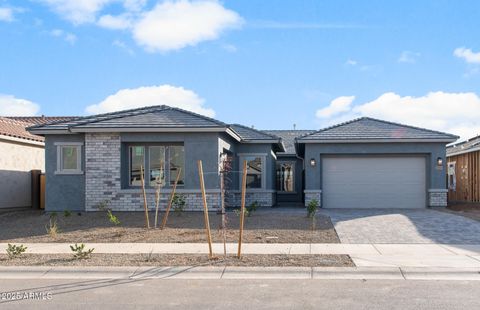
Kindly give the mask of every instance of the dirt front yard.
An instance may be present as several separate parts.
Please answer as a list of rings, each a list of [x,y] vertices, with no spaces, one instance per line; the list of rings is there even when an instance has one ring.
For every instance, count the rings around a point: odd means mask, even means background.
[[[475,220],[480,221],[480,203],[471,203],[469,204],[453,204],[448,206],[445,211],[455,214],[464,216]]]
[[[203,216],[203,212],[184,212],[179,215],[175,213],[171,213],[165,230],[152,229],[148,230],[144,229],[145,221],[143,212],[114,212],[120,222],[119,226],[109,222],[106,212],[73,213],[69,217],[60,212],[56,215],[59,231],[57,237],[53,238],[47,232],[46,227],[50,221],[50,216],[41,211],[16,211],[0,214],[0,242],[21,243],[33,242],[106,243],[129,242],[162,243],[198,243],[206,241]],[[338,237],[328,216],[318,215],[313,220],[306,217],[306,212],[286,212],[269,209],[255,212],[250,217],[246,217],[243,242],[250,243],[340,243]],[[231,212],[227,212],[227,242],[238,242],[239,216]],[[222,234],[220,230],[221,216],[214,212],[210,212],[210,224],[213,242],[222,242]],[[153,226],[154,213],[150,213],[151,226]]]
[[[9,259],[5,254],[0,254],[0,265],[5,266],[251,266],[266,267],[270,266],[281,267],[293,266],[304,267],[350,267],[355,266],[348,255],[249,255],[244,255],[240,260],[234,256],[220,257],[209,259],[207,255],[150,254],[92,254],[91,258],[79,260],[72,258],[72,255],[34,254],[25,254],[20,257],[13,259]]]

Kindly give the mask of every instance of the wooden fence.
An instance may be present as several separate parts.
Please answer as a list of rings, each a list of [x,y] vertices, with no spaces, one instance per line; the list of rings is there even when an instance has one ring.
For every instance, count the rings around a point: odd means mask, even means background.
[[[455,172],[456,186],[455,190],[449,188],[448,197],[449,202],[480,202],[480,150],[475,152],[466,153],[448,157],[447,162],[450,163],[455,163]]]

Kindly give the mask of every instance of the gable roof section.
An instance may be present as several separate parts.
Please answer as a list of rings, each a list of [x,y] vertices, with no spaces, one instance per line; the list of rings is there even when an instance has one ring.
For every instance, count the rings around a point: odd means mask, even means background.
[[[39,125],[29,128],[31,132],[42,134],[61,131],[68,132],[87,132],[110,131],[161,131],[173,128],[178,129],[208,129],[206,128],[217,129],[226,128],[227,124],[208,117],[188,111],[163,105],[159,106],[153,106],[121,111],[77,118],[67,121],[61,121],[43,125]]]
[[[460,137],[451,134],[400,124],[366,117],[362,117],[348,122],[343,123],[323,129],[314,132],[300,137],[295,140],[299,143],[346,143],[369,142],[453,142]]]
[[[283,143],[281,138],[275,135],[249,127],[238,124],[233,124],[229,126],[242,140],[242,142],[249,143],[273,143],[277,145],[276,150],[280,152],[285,152],[285,147]]]
[[[257,130],[240,125],[229,125],[220,121],[192,112],[178,108],[163,105],[159,106],[152,106],[109,113],[76,118],[67,120],[62,120],[46,124],[40,124],[27,128],[32,133],[41,135],[58,133],[61,134],[91,132],[225,132],[238,141],[244,143],[271,143],[277,145],[278,150],[283,151],[284,149],[280,138],[267,134]]]
[[[316,130],[263,130],[263,132],[277,136],[282,139],[283,142],[285,147],[285,151],[283,154],[287,155],[288,154],[296,155],[295,146],[295,138],[312,133]]]
[[[4,136],[18,139],[36,142],[42,143],[44,142],[44,138],[40,136],[32,134],[25,129],[32,124],[7,118],[5,117],[0,117],[0,136]]]
[[[467,153],[478,151],[480,151],[480,135],[475,137],[474,137],[466,141],[451,145],[447,147],[446,152],[447,156],[452,156]]]

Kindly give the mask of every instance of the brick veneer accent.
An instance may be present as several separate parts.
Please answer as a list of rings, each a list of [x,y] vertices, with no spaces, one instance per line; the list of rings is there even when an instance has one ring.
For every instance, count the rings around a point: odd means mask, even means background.
[[[85,192],[86,196],[85,203],[85,207],[86,211],[96,211],[99,204],[105,201],[109,202],[108,207],[116,211],[139,211],[143,210],[143,196],[140,189],[121,189],[121,144],[120,135],[116,133],[87,133],[85,136],[85,175],[86,181]],[[197,190],[178,189],[177,193],[185,195],[186,199],[186,206],[185,210],[203,210],[201,191]],[[209,209],[217,209],[219,206],[219,199],[220,195],[218,191],[207,191],[207,202]],[[170,189],[162,189],[160,200],[161,209],[165,208],[170,195]],[[149,209],[154,209],[155,203],[155,191],[152,189],[147,189],[147,198]]]
[[[271,191],[262,191],[248,192],[247,190],[245,197],[245,205],[248,206],[254,202],[257,202],[259,206],[265,206],[270,207],[275,205],[276,201],[276,193]],[[232,192],[233,198],[233,206],[241,206],[241,192],[237,191]],[[228,196],[228,191],[227,194]]]
[[[305,206],[309,206],[308,205],[312,200],[316,199],[318,203],[318,207],[321,207],[321,195],[322,191],[320,190],[304,190],[305,198]]]
[[[448,201],[447,196],[448,190],[444,189],[429,189],[428,192],[428,196],[429,206],[432,207],[445,207],[448,205]]]

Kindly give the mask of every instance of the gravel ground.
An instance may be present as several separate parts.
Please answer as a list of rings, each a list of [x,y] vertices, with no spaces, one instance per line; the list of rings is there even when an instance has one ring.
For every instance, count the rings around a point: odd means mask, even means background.
[[[92,254],[91,258],[81,260],[73,259],[71,255],[61,254],[24,254],[20,257],[14,259],[10,259],[4,254],[0,254],[0,265],[5,266],[197,266],[202,265],[209,266],[257,266],[262,267],[273,266],[284,267],[288,266],[319,267],[350,267],[355,266],[348,255],[244,255],[240,260],[233,256],[227,256],[227,258],[220,256],[210,260],[207,255],[196,255],[190,254],[186,255],[172,254]]]
[[[166,230],[146,230],[143,212],[114,212],[122,224],[115,226],[110,223],[105,212],[74,213],[66,218],[62,213],[58,213],[57,220],[60,232],[55,239],[47,234],[46,227],[49,221],[49,216],[41,211],[30,210],[0,213],[0,242],[20,243],[35,242],[107,243],[126,242],[171,243],[191,243],[206,242],[203,212],[185,212],[179,215],[172,212],[168,219]],[[252,216],[246,217],[244,235],[244,242],[249,243],[340,243],[338,237],[328,216],[322,215],[317,215],[314,221],[306,217],[306,212],[284,212],[273,210],[256,211]],[[238,242],[239,217],[232,212],[227,212],[227,242]],[[219,229],[221,216],[211,211],[210,216],[210,224],[213,242],[222,242],[222,234]],[[150,212],[150,219],[153,224],[154,214]],[[159,222],[163,214],[161,212]]]

